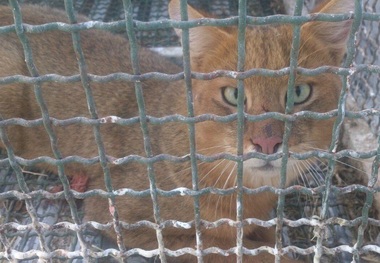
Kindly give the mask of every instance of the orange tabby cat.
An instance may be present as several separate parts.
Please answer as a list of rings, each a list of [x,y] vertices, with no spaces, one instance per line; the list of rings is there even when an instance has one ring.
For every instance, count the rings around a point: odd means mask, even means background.
[[[192,70],[196,72],[209,72],[220,69],[237,70],[237,28],[196,27],[190,30],[191,62]],[[303,24],[298,65],[305,68],[314,68],[325,65],[339,66],[342,59],[351,22],[345,21],[339,23],[313,22]],[[258,68],[279,69],[289,66],[292,37],[292,25],[248,26],[246,34],[246,69]],[[123,38],[103,31],[89,30],[80,32],[88,73],[102,75],[118,72],[132,73],[128,44]],[[47,33],[27,35],[31,46],[36,69],[40,75],[53,73],[67,76],[79,73],[70,33],[51,31]],[[339,77],[331,73],[315,76],[297,76],[295,91],[295,112],[306,110],[325,113],[336,108],[341,85]],[[225,77],[211,80],[192,80],[195,114],[211,113],[222,116],[235,113],[237,101],[237,80]],[[275,77],[254,76],[245,80],[245,112],[254,115],[270,112],[285,112],[288,77]],[[107,83],[90,82],[99,118],[113,115],[123,118],[139,116],[134,87],[134,83],[116,80]],[[42,82],[42,95],[47,105],[50,118],[65,119],[79,116],[90,117],[82,83],[66,83]],[[154,80],[141,81],[148,115],[158,117],[174,114],[186,115],[186,93],[183,81],[170,82]],[[109,120],[99,126],[106,153],[110,160],[131,155],[145,156],[144,141],[139,123],[128,125],[118,125]],[[225,123],[205,121],[195,124],[197,153],[211,155],[222,152],[237,154],[237,121]],[[41,112],[31,85],[14,83],[0,86],[0,112],[2,119],[21,118],[32,120],[41,118]],[[257,152],[268,154],[281,152],[284,129],[284,123],[273,118],[258,122],[245,122],[244,139],[244,153]],[[57,139],[54,143],[63,157],[74,155],[91,158],[99,155],[92,127],[84,124],[71,124],[67,126],[53,126]],[[188,126],[177,121],[159,125],[148,124],[152,155],[167,154],[181,157],[189,154]],[[333,120],[300,119],[294,123],[289,143],[291,152],[301,152],[317,149],[327,149],[330,143]],[[51,142],[43,126],[27,127],[13,125],[6,128],[14,153],[24,158],[35,158],[39,156],[54,156],[51,149]],[[157,161],[149,171],[154,172],[156,186],[164,191],[183,187],[192,188],[190,161],[181,162]],[[198,162],[199,187],[232,188],[236,186],[236,162],[221,159],[213,162]],[[149,189],[147,166],[134,160],[121,164],[108,163],[113,189],[128,188],[138,191]],[[26,66],[22,47],[15,33],[8,33],[0,36],[0,77],[15,75],[30,75]],[[249,159],[244,162],[243,185],[249,189],[267,185],[278,188],[281,160],[267,162],[259,159]],[[236,194],[221,196],[214,194],[205,194],[200,197],[200,219],[212,222],[222,218],[236,219]],[[127,195],[115,198],[120,220],[131,224],[141,220],[154,221],[151,197],[131,197]],[[194,199],[190,196],[165,197],[158,195],[161,220],[177,220],[188,222],[194,220]],[[265,192],[253,195],[244,195],[244,218],[255,218],[266,220],[276,203],[277,195]],[[228,249],[236,246],[236,228],[225,224],[215,228],[202,228],[203,248],[216,247]],[[184,229],[167,226],[163,230],[165,247],[174,250],[184,247],[194,248],[196,244],[195,229]],[[67,163],[64,171],[69,177],[85,173],[89,178],[88,189],[105,189],[104,172],[100,164],[86,165]],[[183,70],[148,50],[142,49],[139,54],[141,73],[152,72],[176,73]],[[157,248],[156,231],[146,227],[124,231],[124,242],[127,247],[138,247],[149,250]],[[34,6],[24,6],[22,10],[24,23],[39,24],[55,21],[67,21],[64,14],[60,11]],[[274,245],[273,232],[255,225],[246,225],[244,229],[243,246],[249,249]],[[112,221],[106,198],[90,197],[85,199],[85,219],[104,223]],[[353,10],[353,0],[331,0],[317,10],[324,13],[339,13]],[[287,182],[293,181],[309,166],[304,162],[290,159],[287,170]],[[211,254],[204,257],[205,262],[236,262],[236,257],[233,253],[227,257]],[[9,25],[14,22],[9,7],[0,7],[0,25]],[[244,262],[273,262],[274,257],[268,253],[261,253],[254,257],[244,256]],[[172,19],[180,20],[179,0],[174,0],[170,2],[169,11]],[[167,258],[171,262],[196,262],[196,256],[188,254],[175,258]],[[197,11],[188,6],[189,19],[196,19],[204,17]],[[56,171],[56,166],[41,164],[42,168]],[[115,235],[111,229],[106,234],[114,240]],[[282,262],[297,262],[284,256]]]

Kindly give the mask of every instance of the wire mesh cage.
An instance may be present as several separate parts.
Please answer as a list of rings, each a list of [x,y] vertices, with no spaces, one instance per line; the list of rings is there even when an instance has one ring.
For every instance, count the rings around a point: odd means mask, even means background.
[[[187,1],[196,8],[221,19],[204,19],[198,24],[186,24],[168,20],[168,1],[89,1],[9,1],[15,16],[14,27],[4,26],[0,27],[0,37],[16,31],[26,55],[26,64],[30,67],[27,76],[0,76],[0,88],[18,82],[33,86],[36,91],[41,84],[53,82],[63,84],[81,82],[86,91],[91,93],[91,85],[122,81],[135,84],[137,101],[143,97],[146,90],[140,83],[150,79],[172,81],[184,80],[190,93],[192,80],[231,77],[238,80],[238,89],[244,89],[244,79],[255,74],[267,76],[301,74],[309,75],[330,72],[342,76],[343,86],[339,103],[334,111],[322,114],[305,112],[289,113],[268,112],[258,116],[245,114],[243,103],[244,97],[240,96],[236,114],[229,116],[214,116],[211,112],[199,117],[193,114],[191,98],[187,98],[188,110],[185,116],[172,115],[155,118],[146,114],[144,105],[138,108],[134,117],[112,116],[113,111],[107,112],[103,118],[97,117],[96,111],[90,112],[90,117],[74,116],[67,120],[52,119],[42,111],[42,117],[35,120],[16,119],[1,119],[0,124],[3,144],[7,146],[7,134],[4,128],[16,125],[30,127],[41,126],[54,142],[54,128],[77,123],[85,124],[94,128],[94,137],[99,149],[97,157],[88,158],[72,154],[63,158],[53,142],[54,159],[44,156],[29,160],[16,156],[9,147],[2,151],[0,181],[0,213],[0,261],[15,260],[33,263],[37,260],[56,261],[92,262],[97,260],[137,262],[165,262],[167,258],[190,254],[200,262],[209,254],[233,255],[235,261],[242,262],[243,256],[266,252],[273,253],[278,261],[283,254],[307,262],[349,262],[353,261],[378,262],[380,257],[379,222],[376,208],[376,184],[380,152],[378,143],[374,137],[367,150],[357,149],[344,139],[356,130],[359,135],[364,132],[362,119],[369,121],[373,133],[378,134],[378,90],[379,68],[378,57],[380,9],[378,0],[356,1],[355,12],[335,17],[307,15],[302,9],[313,9],[317,1],[298,1],[292,11],[296,16],[283,16],[289,6],[288,1]],[[71,76],[63,76],[55,72],[40,76],[34,73],[33,60],[28,60],[28,35],[57,31],[72,33],[73,47],[79,55],[83,44],[78,37],[88,30],[110,31],[128,38],[132,58],[138,58],[138,44],[147,47],[179,46],[179,40],[172,27],[184,29],[199,26],[235,26],[244,32],[245,25],[254,26],[277,23],[293,24],[295,36],[292,45],[296,45],[298,31],[302,23],[316,19],[338,21],[353,19],[357,42],[352,33],[349,41],[347,57],[342,68],[323,67],[312,70],[300,69],[293,62],[286,70],[245,69],[242,62],[235,71],[191,72],[188,58],[189,46],[183,45],[184,55],[181,62],[183,72],[174,74],[170,69],[153,74],[139,72],[139,60],[131,61],[129,72],[89,74],[86,70],[86,60],[79,57],[78,71]],[[241,128],[246,123],[276,118],[291,126],[291,118],[328,118],[337,117],[332,144],[334,148],[326,152],[316,150],[302,154],[287,152],[291,157],[303,159],[317,157],[326,159],[328,163],[316,162],[302,176],[288,187],[276,188],[269,185],[257,189],[243,187],[243,158],[282,158],[284,168],[287,164],[286,155],[260,155],[244,156],[241,152],[233,155],[222,152],[215,156],[202,155],[192,146],[187,155],[182,157],[155,155],[149,149],[149,137],[153,136],[149,124],[164,125],[173,121],[189,126],[190,145],[195,145],[194,136],[194,123],[207,121],[224,122],[237,122]],[[137,161],[148,167],[145,189],[130,188],[82,191],[72,191],[73,182],[67,180],[64,169],[71,161],[88,165],[101,163],[107,187],[111,164],[126,164]],[[110,122],[123,127],[136,127],[144,136],[144,151],[112,159],[103,151],[100,126]],[[213,162],[224,159],[236,162],[238,173],[236,187],[230,189],[198,188],[197,162]],[[163,160],[167,162],[189,162],[193,185],[163,190],[155,184],[154,164]],[[64,10],[73,23],[31,26],[23,23],[18,3],[30,3],[45,4]],[[203,219],[197,208],[201,195],[231,195],[236,192],[236,219],[219,218],[215,223]],[[98,230],[113,229],[120,239],[122,228],[133,229],[140,227],[152,229],[157,233],[158,244],[155,249],[142,249],[138,247],[125,247],[122,242],[113,243]],[[243,217],[243,194],[254,195],[264,191],[277,193],[279,203],[271,212],[271,221]],[[152,207],[152,218],[140,218],[137,223],[124,222],[114,210],[115,198],[120,196],[151,199],[146,202]],[[165,221],[158,215],[166,210],[156,201],[162,198],[188,196],[194,199],[194,219],[189,222],[174,218]],[[255,224],[265,227],[276,227],[276,247],[245,248],[241,236],[245,235],[243,226]],[[221,225],[230,225],[237,229],[236,245],[231,248],[208,247],[202,239],[202,229],[217,229]],[[114,216],[108,223],[97,222],[83,223],[83,199],[98,195],[109,201],[104,210]],[[166,248],[161,236],[161,230],[171,227],[181,229],[194,228],[195,245],[172,250]],[[347,90],[351,92],[361,110],[351,109],[346,110]],[[34,167],[43,161],[58,167],[56,175]],[[89,17],[93,21],[75,23],[74,10]],[[244,62],[245,50],[240,47],[235,53],[239,60]],[[285,167],[281,172],[282,179],[286,176]],[[91,111],[91,95],[87,102]],[[359,144],[370,143],[359,140]],[[148,112],[152,111],[147,104]]]

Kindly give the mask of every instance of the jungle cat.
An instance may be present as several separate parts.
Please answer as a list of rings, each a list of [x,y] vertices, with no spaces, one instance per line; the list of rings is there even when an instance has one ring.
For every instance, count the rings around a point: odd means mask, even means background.
[[[156,160],[149,171],[155,178],[155,186],[164,191],[187,188],[192,189],[192,170],[189,158],[190,149],[188,124],[177,121],[155,124],[148,122],[151,152],[150,156],[145,152],[143,134],[138,121],[127,125],[119,125],[115,116],[126,119],[139,116],[134,83],[118,79],[107,82],[98,82],[90,77],[89,81],[94,100],[102,144],[105,150],[113,189],[129,188],[138,191],[151,189],[146,164],[136,161],[119,162],[127,155],[149,157],[163,154],[180,157],[182,161]],[[52,146],[56,147],[62,157],[77,156],[90,159],[100,155],[92,126],[83,123],[66,125],[52,125],[57,140],[51,141],[43,125],[34,126],[8,125],[5,130],[11,144],[2,143],[1,148],[12,148],[17,156],[28,159],[44,156],[54,157]],[[298,66],[309,69],[324,66],[339,66],[343,58],[351,25],[351,19],[340,22],[309,22],[301,25],[301,41],[298,58]],[[190,29],[191,71],[205,73],[217,70],[237,70],[238,28],[201,26]],[[248,26],[246,30],[245,54],[245,69],[262,68],[275,70],[289,67],[293,29],[291,25]],[[128,42],[123,37],[99,30],[80,30],[80,41],[86,64],[83,74],[106,75],[119,72],[133,73]],[[50,31],[45,33],[27,34],[34,61],[34,67],[39,75],[56,74],[67,76],[79,74],[79,68],[70,32]],[[327,112],[336,109],[341,87],[340,76],[328,73],[315,76],[297,75],[294,93],[294,112],[306,111]],[[191,79],[195,116],[208,113],[223,116],[237,113],[237,80],[228,76],[208,80]],[[285,113],[288,76],[276,77],[253,76],[244,80],[244,112],[251,115],[258,115],[267,112]],[[141,197],[117,196],[115,208],[108,205],[108,199],[97,196],[88,197],[84,201],[85,221],[113,222],[110,212],[116,210],[121,221],[129,223],[145,220],[155,222],[151,195]],[[60,120],[77,117],[95,118],[89,112],[84,89],[80,81],[69,83],[41,81],[41,92],[50,117]],[[187,115],[186,90],[184,80],[168,81],[144,78],[141,82],[147,115],[157,117],[175,114]],[[196,152],[208,157],[221,152],[237,155],[237,121],[223,122],[208,120],[195,123]],[[12,82],[0,86],[0,113],[3,120],[14,118],[33,120],[43,118],[35,96],[33,85]],[[271,118],[256,122],[244,121],[243,154],[257,152],[270,155],[283,150],[284,121]],[[316,149],[327,150],[331,141],[334,119],[319,120],[303,118],[294,122],[289,140],[290,152],[299,153]],[[237,184],[237,163],[226,159],[220,159],[210,162],[197,160],[199,190],[206,188],[234,189]],[[252,189],[262,186],[279,187],[281,159],[270,161],[252,158],[243,161],[243,186]],[[31,74],[26,65],[22,46],[14,31],[0,36],[0,77]],[[209,193],[199,196],[200,219],[212,222],[223,218],[236,219],[236,192],[225,196]],[[179,194],[170,197],[158,195],[160,221],[177,220],[190,223],[194,218],[194,200],[192,196]],[[243,196],[244,218],[269,219],[269,212],[276,206],[277,196],[269,191]],[[215,247],[228,249],[236,246],[236,228],[227,224],[213,228],[200,227],[204,248]],[[89,165],[65,162],[65,174],[70,177],[85,175],[89,178],[88,190],[105,189],[104,168],[98,163]],[[179,73],[184,70],[147,49],[140,48],[138,56],[141,74],[150,72]],[[167,226],[162,231],[165,247],[174,250],[184,247],[196,248],[196,237],[194,227],[189,229]],[[44,7],[28,5],[22,7],[23,22],[29,24],[42,24],[55,21],[68,22],[64,12]],[[145,227],[123,230],[123,241],[126,247],[136,247],[150,250],[158,248],[155,230]],[[249,249],[265,246],[274,246],[274,232],[254,224],[244,226],[243,246]],[[330,0],[318,7],[314,12],[331,13],[346,13],[353,10],[354,0]],[[301,175],[316,159],[302,161],[290,158],[287,168],[287,185]],[[227,256],[209,254],[204,257],[204,262],[236,262],[236,255],[232,252]],[[253,257],[245,254],[243,262],[273,262],[274,256],[265,252]],[[10,25],[14,22],[10,7],[0,7],[0,25]],[[171,19],[180,20],[180,0],[174,0],[168,5]],[[195,262],[197,258],[189,253],[178,257],[168,257],[168,262]],[[188,6],[189,20],[203,18],[202,13]],[[40,163],[39,168],[57,173],[57,167]],[[111,227],[103,234],[116,241],[116,235]],[[298,262],[284,255],[282,262]],[[84,17],[79,16],[78,21],[87,21]],[[181,29],[176,32],[181,36]]]

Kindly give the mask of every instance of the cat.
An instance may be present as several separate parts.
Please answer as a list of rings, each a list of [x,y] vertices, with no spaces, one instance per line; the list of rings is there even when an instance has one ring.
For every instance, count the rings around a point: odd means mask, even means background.
[[[155,176],[155,186],[164,191],[186,187],[192,189],[192,168],[188,157],[190,152],[188,124],[176,121],[159,124],[147,123],[152,156],[146,155],[143,134],[139,122],[126,125],[116,124],[111,116],[130,118],[140,116],[133,82],[114,80],[106,83],[90,81],[98,118],[103,123],[98,125],[108,162],[105,170],[99,163],[88,165],[65,163],[65,174],[72,178],[88,177],[88,190],[105,189],[104,171],[110,169],[112,189],[128,188],[140,192],[150,188],[148,171]],[[57,147],[62,157],[77,156],[90,159],[100,155],[92,126],[80,123],[53,127],[57,141],[51,142],[43,125],[28,127],[9,124],[5,130],[14,153],[22,158],[31,159],[41,156],[55,157],[51,144]],[[299,52],[298,67],[313,68],[326,65],[339,66],[343,58],[352,20],[339,22],[309,22],[301,25],[301,44]],[[237,70],[237,28],[201,26],[190,29],[191,71],[205,73],[217,70]],[[246,30],[246,50],[245,69],[262,68],[275,70],[289,66],[292,38],[292,25],[248,26]],[[103,75],[119,72],[133,73],[128,43],[123,37],[97,30],[79,31],[88,74]],[[51,31],[37,34],[27,34],[32,51],[35,67],[39,75],[56,74],[67,76],[80,74],[70,32]],[[341,87],[340,76],[328,73],[315,76],[297,75],[294,96],[294,112],[305,111],[326,112],[336,109]],[[111,212],[116,209],[120,220],[132,224],[142,220],[155,222],[152,199],[149,194],[141,197],[117,196],[115,206],[109,206],[106,198],[91,196],[84,200],[85,221],[112,222]],[[195,116],[209,113],[223,116],[237,112],[237,79],[220,77],[210,80],[192,79]],[[253,76],[244,80],[244,110],[247,114],[256,115],[268,112],[285,112],[288,76],[278,77]],[[187,116],[186,90],[183,80],[170,81],[149,79],[141,81],[147,116],[158,117],[177,114]],[[85,92],[80,82],[67,83],[41,82],[41,89],[50,117],[61,120],[80,116],[90,118]],[[209,156],[223,152],[237,155],[237,121],[221,122],[207,120],[195,124],[196,153]],[[272,118],[256,122],[244,121],[243,154],[255,152],[266,154],[280,153],[283,147],[284,122]],[[40,107],[36,100],[32,84],[10,83],[0,87],[0,113],[3,120],[14,118],[33,120],[42,118]],[[331,142],[334,119],[318,120],[303,118],[294,122],[289,140],[289,151],[298,153],[318,149],[327,150]],[[237,164],[233,161],[222,159],[211,162],[197,161],[199,189],[210,187],[225,189],[237,187]],[[252,189],[262,186],[280,187],[281,159],[269,161],[252,158],[244,161],[243,186]],[[0,35],[0,77],[16,75],[31,76],[25,63],[23,48],[14,32]],[[236,192],[224,196],[208,193],[199,196],[200,219],[212,222],[223,218],[236,219]],[[194,220],[194,198],[189,195],[162,196],[157,196],[161,221],[176,220],[187,222]],[[263,192],[252,195],[243,194],[244,218],[269,219],[269,213],[276,206],[277,195],[271,192]],[[201,227],[203,248],[216,247],[228,249],[236,246],[236,228],[227,224],[213,228]],[[182,68],[146,49],[139,49],[140,73],[161,72],[172,74],[182,72]],[[123,231],[123,241],[126,247],[137,247],[149,250],[157,249],[156,231],[148,226]],[[162,231],[165,247],[172,250],[196,246],[195,230],[167,226]],[[26,5],[22,9],[24,24],[42,24],[55,21],[67,21],[63,12],[45,7]],[[244,226],[243,246],[249,249],[265,246],[274,246],[274,231],[253,224]],[[147,165],[137,161],[130,161],[120,164],[113,161],[131,155],[149,157],[166,154],[184,158],[180,162],[156,161],[147,171]],[[316,11],[323,13],[346,13],[353,10],[353,0],[331,0],[322,4]],[[287,186],[309,168],[308,162],[290,158],[287,169]],[[229,256],[214,254],[204,255],[204,262],[236,262],[236,255],[231,252]],[[275,256],[264,252],[254,256],[243,255],[243,262],[273,262]],[[0,25],[13,24],[11,9],[7,7],[0,7]],[[179,0],[172,0],[168,6],[171,19],[180,20]],[[186,254],[178,257],[167,257],[169,262],[196,262],[195,255]],[[204,18],[203,14],[188,5],[189,20]],[[41,163],[38,168],[57,173],[57,166]],[[116,235],[111,228],[101,233],[116,241]],[[300,262],[284,255],[281,262]],[[9,148],[9,144],[1,143],[1,148]],[[79,16],[79,21],[87,21],[84,17]],[[181,30],[175,29],[180,37]]]

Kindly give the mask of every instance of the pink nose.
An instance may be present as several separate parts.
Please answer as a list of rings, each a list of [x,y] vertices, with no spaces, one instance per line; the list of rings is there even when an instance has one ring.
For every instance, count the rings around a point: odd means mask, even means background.
[[[261,153],[268,154],[272,154],[277,152],[282,143],[282,138],[275,136],[271,137],[265,138],[256,138],[252,140],[252,142],[254,146],[256,151]]]

